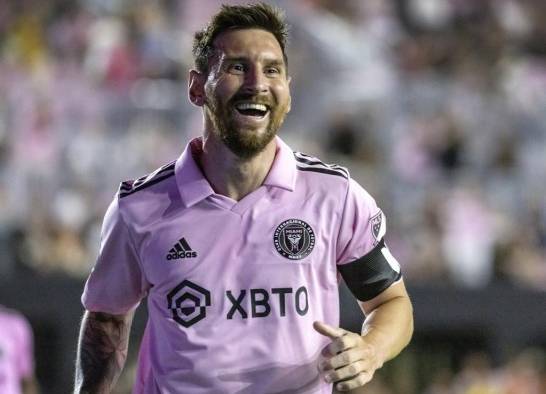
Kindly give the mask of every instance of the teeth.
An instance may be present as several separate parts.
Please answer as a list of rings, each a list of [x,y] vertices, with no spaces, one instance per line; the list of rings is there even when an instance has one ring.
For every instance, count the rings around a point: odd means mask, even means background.
[[[246,103],[240,103],[242,104],[237,104],[237,109],[242,110],[252,109],[261,111],[265,112],[267,111],[267,107],[266,106],[262,104]]]

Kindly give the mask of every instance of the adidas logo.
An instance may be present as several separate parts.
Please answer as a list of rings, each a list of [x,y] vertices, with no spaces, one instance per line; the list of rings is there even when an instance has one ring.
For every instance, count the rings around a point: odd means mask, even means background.
[[[193,258],[197,257],[197,252],[193,251],[185,239],[186,238],[182,238],[171,248],[166,257],[167,260],[183,259],[188,258]]]

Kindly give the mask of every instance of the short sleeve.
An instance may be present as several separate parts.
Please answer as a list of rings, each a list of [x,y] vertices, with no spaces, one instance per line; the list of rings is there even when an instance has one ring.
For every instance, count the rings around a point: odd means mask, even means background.
[[[386,221],[382,212],[371,195],[366,191],[353,179],[349,179],[349,183],[339,232],[336,252],[337,264],[344,264],[353,261],[362,257],[371,251],[378,243],[382,239],[386,232]]]
[[[367,301],[377,296],[402,278],[400,266],[389,250],[384,239],[386,232],[386,218],[373,199],[358,183],[350,179],[339,232],[336,254],[338,269],[345,282],[356,298],[362,301]]]
[[[146,294],[149,286],[141,269],[139,258],[131,237],[130,231],[120,211],[117,195],[107,211],[104,219],[101,234],[101,243],[98,257],[95,265],[87,280],[82,297],[82,303],[87,310],[97,312],[102,312],[114,314],[123,314],[137,307],[140,301]]]

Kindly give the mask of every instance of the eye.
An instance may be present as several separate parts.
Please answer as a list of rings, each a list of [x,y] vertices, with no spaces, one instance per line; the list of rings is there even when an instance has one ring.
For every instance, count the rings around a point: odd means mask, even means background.
[[[245,66],[241,63],[233,63],[228,66],[228,71],[231,72],[238,74],[245,72]]]
[[[282,73],[278,67],[267,67],[265,71],[267,75],[274,75]]]

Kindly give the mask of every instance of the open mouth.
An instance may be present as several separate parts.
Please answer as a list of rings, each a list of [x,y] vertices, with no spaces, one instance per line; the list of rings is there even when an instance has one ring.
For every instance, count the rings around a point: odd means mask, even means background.
[[[269,111],[269,107],[263,104],[249,103],[240,103],[235,105],[236,110],[242,115],[246,116],[250,116],[258,118],[262,118],[267,115]]]

